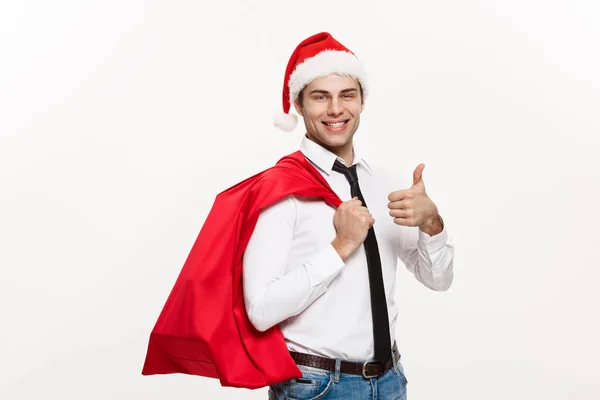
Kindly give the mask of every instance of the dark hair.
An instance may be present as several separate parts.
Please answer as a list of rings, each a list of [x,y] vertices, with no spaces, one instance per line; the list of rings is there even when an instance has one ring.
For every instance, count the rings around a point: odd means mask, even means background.
[[[303,89],[299,92],[298,97],[298,99],[300,106],[303,106],[303,95],[304,89]],[[361,102],[362,103],[364,99],[364,95],[362,86],[359,80],[358,82],[359,86],[359,90],[360,94]]]

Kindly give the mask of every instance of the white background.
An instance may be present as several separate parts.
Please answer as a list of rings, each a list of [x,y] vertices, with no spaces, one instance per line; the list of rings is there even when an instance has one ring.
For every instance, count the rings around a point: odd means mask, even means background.
[[[438,294],[421,286],[404,268],[399,271],[397,293],[401,314],[397,334],[409,383],[409,399],[599,399],[600,359],[599,287],[600,117],[600,6],[593,0],[338,1],[218,1],[209,2],[157,1],[5,1],[0,8],[0,399],[266,399],[266,390],[223,389],[215,379],[178,375],[142,377],[141,372],[149,334],[217,193],[297,149],[303,130],[285,134],[272,126],[272,114],[280,109],[283,72],[292,50],[302,39],[327,30],[364,60],[373,88],[356,139],[374,160],[392,170],[410,186],[414,167],[425,162],[424,183],[446,222],[456,246],[454,287]]]

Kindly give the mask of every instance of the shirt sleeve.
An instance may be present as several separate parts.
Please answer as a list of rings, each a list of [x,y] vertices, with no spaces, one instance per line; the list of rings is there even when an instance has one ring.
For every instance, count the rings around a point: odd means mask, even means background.
[[[294,232],[296,217],[295,197],[290,196],[262,210],[243,257],[243,283],[245,307],[250,321],[260,331],[264,331],[292,316],[299,314],[326,291],[329,284],[342,270],[345,264],[331,244],[326,243],[307,260],[300,265],[288,265]]]
[[[447,290],[450,287],[453,280],[453,263],[454,247],[451,239],[448,234],[445,224],[442,219],[443,229],[438,235],[431,236],[417,228],[404,228],[404,232],[409,233],[406,235],[402,235],[400,239],[399,250],[399,257],[406,267],[416,278],[420,282],[430,289],[441,291]]]

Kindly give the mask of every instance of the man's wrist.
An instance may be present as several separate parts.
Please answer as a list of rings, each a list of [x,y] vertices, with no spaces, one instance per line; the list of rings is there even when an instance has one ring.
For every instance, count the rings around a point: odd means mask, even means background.
[[[443,222],[440,216],[436,213],[435,215],[423,223],[419,228],[422,232],[426,233],[430,236],[437,235],[443,231]]]
[[[343,261],[345,262],[348,257],[356,250],[356,246],[350,242],[337,236],[331,244],[338,254]]]

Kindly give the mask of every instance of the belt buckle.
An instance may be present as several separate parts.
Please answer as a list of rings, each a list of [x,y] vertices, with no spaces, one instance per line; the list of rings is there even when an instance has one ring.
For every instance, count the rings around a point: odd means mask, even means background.
[[[363,377],[367,379],[377,377],[378,375],[379,374],[373,375],[367,375],[366,373],[366,369],[367,365],[372,364],[376,364],[380,363],[376,360],[371,360],[364,362],[362,368],[362,373]]]

